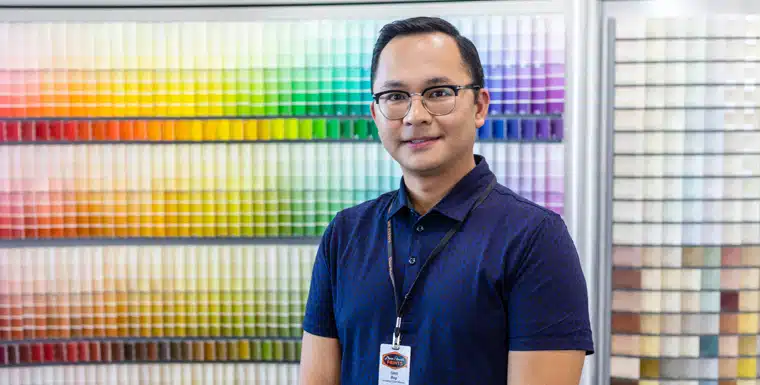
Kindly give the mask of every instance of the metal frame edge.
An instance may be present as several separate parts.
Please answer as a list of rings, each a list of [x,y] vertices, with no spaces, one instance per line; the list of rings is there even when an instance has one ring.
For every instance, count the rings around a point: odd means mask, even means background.
[[[587,283],[590,315],[596,353],[586,359],[580,383],[584,385],[606,384],[609,380],[605,376],[609,359],[606,355],[607,333],[606,323],[608,306],[604,302],[605,277],[599,266],[604,264],[605,255],[601,253],[599,238],[600,230],[600,200],[599,155],[602,149],[601,141],[602,133],[600,106],[602,89],[600,82],[602,63],[602,3],[598,0],[572,0],[566,13],[568,32],[566,46],[566,112],[565,123],[567,127],[565,154],[565,216],[570,233],[576,244]]]

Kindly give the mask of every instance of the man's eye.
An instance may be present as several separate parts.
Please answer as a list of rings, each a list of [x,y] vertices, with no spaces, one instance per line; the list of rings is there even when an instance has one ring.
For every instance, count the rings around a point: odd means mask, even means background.
[[[392,93],[386,95],[386,99],[390,101],[402,101],[406,99],[406,95],[402,93]]]
[[[429,92],[428,96],[431,98],[436,98],[452,96],[452,92],[450,90],[446,89],[437,89]]]

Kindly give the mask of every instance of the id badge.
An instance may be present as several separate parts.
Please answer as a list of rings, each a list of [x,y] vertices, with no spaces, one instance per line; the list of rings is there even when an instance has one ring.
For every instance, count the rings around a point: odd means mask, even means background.
[[[411,347],[400,345],[398,349],[393,349],[392,344],[382,344],[380,351],[379,376],[379,385],[409,385],[409,380],[411,351]]]

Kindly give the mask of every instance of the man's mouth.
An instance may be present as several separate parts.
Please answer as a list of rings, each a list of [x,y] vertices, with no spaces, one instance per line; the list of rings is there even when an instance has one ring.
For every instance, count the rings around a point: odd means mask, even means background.
[[[422,137],[404,141],[406,143],[411,143],[415,144],[422,143],[439,139],[439,137],[435,137],[431,136],[432,137]]]
[[[421,149],[431,145],[441,137],[419,137],[421,138],[416,138],[409,140],[403,141],[403,143],[409,146],[413,149]]]

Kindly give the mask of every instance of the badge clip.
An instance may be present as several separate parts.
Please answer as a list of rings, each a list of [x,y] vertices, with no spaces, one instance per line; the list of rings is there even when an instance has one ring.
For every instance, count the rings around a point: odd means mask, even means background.
[[[396,326],[394,330],[394,332],[392,342],[392,348],[395,350],[399,350],[401,341],[401,334],[400,330],[401,324],[401,317],[397,317]]]

